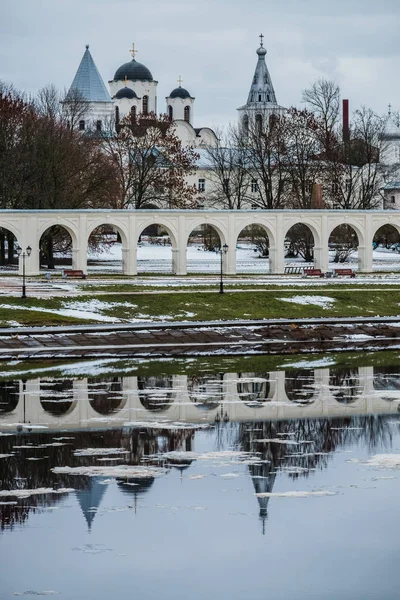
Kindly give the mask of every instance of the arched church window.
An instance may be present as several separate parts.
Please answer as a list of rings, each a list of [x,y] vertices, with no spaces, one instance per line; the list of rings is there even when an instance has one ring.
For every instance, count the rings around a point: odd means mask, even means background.
[[[243,118],[242,123],[243,128],[243,132],[246,136],[248,134],[249,124],[249,119],[247,115],[246,114]]]
[[[261,114],[257,114],[255,118],[256,130],[260,135],[262,131],[262,116]]]
[[[270,96],[268,93],[267,97],[267,101],[270,102]]]
[[[258,101],[261,102],[262,97],[260,93],[258,96]]]
[[[149,99],[147,95],[144,95],[142,101],[142,111],[144,115],[148,114],[148,101]]]
[[[115,122],[116,126],[118,126],[120,121],[119,107],[117,105],[115,108]]]
[[[136,119],[136,107],[134,104],[131,108],[130,112],[131,114],[131,118],[134,122]]]
[[[190,121],[190,107],[188,106],[187,105],[184,109],[184,120],[189,123]]]
[[[85,122],[84,120],[80,120],[79,123],[79,129],[80,131],[84,131],[85,129]]]
[[[168,108],[168,117],[171,122],[173,119],[173,110],[172,106],[169,105]]]

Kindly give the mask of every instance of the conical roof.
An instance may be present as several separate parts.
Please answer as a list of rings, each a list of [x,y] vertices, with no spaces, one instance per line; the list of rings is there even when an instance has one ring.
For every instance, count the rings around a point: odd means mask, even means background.
[[[86,520],[89,531],[91,526],[96,513],[100,506],[102,498],[108,485],[100,483],[103,479],[102,477],[94,477],[90,479],[90,486],[86,489],[78,490],[75,492],[77,497],[83,514]]]
[[[89,46],[87,44],[86,49],[73,81],[66,97],[66,101],[68,101],[68,97],[72,98],[77,94],[83,99],[89,102],[103,102],[112,103],[111,98],[96,66],[89,50]]]
[[[267,66],[265,60],[267,52],[263,45],[262,41],[260,46],[257,50],[258,59],[247,101],[247,105],[255,105],[270,104],[277,105],[275,93]]]

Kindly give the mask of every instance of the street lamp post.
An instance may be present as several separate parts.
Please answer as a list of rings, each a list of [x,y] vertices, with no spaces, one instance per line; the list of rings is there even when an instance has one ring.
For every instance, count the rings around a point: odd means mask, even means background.
[[[219,293],[224,293],[223,284],[223,255],[227,253],[228,248],[228,244],[224,244],[219,250],[220,254],[220,282]]]
[[[26,299],[26,294],[25,273],[25,259],[30,256],[32,249],[30,246],[27,246],[26,250],[22,252],[22,248],[19,246],[17,246],[16,250],[19,257],[22,257],[22,264],[23,270],[22,274],[23,278],[22,289],[22,293],[21,297]]]

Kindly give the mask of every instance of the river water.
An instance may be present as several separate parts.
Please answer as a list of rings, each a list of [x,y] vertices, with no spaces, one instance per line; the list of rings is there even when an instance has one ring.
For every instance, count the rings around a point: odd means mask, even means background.
[[[0,374],[0,599],[54,595],[64,599],[238,599],[394,599],[399,597],[400,395],[400,356],[398,352],[378,354],[296,357],[246,357],[157,361],[113,360],[58,364],[9,363]]]

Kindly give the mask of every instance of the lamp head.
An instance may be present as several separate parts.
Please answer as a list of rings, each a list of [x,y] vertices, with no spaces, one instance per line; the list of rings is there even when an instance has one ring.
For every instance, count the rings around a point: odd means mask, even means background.
[[[22,248],[18,245],[17,244],[16,251],[18,256],[20,256],[22,252]]]
[[[228,245],[225,243],[222,248],[223,248],[224,253],[226,253],[228,249]]]
[[[32,251],[32,248],[29,246],[27,246],[26,251],[27,256],[31,256],[30,255]]]

